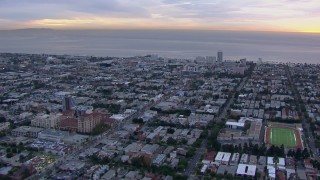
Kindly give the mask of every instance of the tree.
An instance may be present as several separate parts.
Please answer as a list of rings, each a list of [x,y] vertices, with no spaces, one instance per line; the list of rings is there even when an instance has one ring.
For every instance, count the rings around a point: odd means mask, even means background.
[[[256,175],[255,175],[257,179],[260,179],[261,177],[261,173],[260,172],[256,172]]]
[[[98,135],[103,133],[109,129],[111,127],[109,125],[105,124],[101,124],[99,125],[94,128],[93,129],[91,133],[91,135]]]
[[[305,149],[302,151],[302,158],[305,159],[310,157],[310,154],[307,148],[303,148]]]
[[[90,159],[92,163],[97,164],[108,164],[109,163],[109,159],[107,158],[101,158],[103,159],[99,158],[96,154],[92,154],[94,155],[89,156],[89,160]]]
[[[253,145],[252,140],[250,138],[249,143],[249,147],[251,151],[253,147]]]
[[[194,156],[196,152],[196,148],[193,147],[189,148],[189,149],[186,154],[186,157],[190,157]]]
[[[133,166],[140,168],[140,167],[144,167],[145,165],[144,160],[142,156],[134,158],[132,158],[131,163]]]
[[[227,173],[224,177],[229,180],[233,180],[234,179],[233,175],[228,173],[228,175]]]
[[[13,153],[10,152],[6,154],[6,158],[10,158],[13,157]]]
[[[280,156],[283,157],[285,156],[285,149],[283,143],[280,147]]]
[[[237,152],[239,152],[239,148],[238,145],[235,145],[234,147],[234,151]]]
[[[300,160],[302,157],[302,153],[300,148],[299,148],[296,150],[295,157],[296,160]]]
[[[295,154],[294,150],[290,149],[291,150],[288,150],[287,156],[290,157],[294,157],[295,155]]]
[[[188,140],[184,138],[183,137],[180,141],[180,143],[185,145],[186,143],[187,145]]]
[[[11,151],[13,153],[17,153],[17,148],[12,148]]]
[[[212,147],[215,151],[219,151],[221,147],[221,145],[217,140],[213,140],[212,143]]]
[[[178,169],[179,171],[183,171],[187,166],[188,165],[188,161],[185,159],[181,159],[178,164]]]
[[[33,85],[35,89],[39,89],[45,87],[45,83],[42,82],[37,80],[34,80],[33,83]]]
[[[167,140],[167,144],[170,145],[175,145],[177,143],[176,140],[171,137],[170,136]]]
[[[275,152],[275,147],[273,144],[267,151],[267,156],[274,156]]]
[[[258,155],[259,153],[259,145],[257,144],[255,144],[252,149],[252,154],[254,155]]]
[[[160,166],[158,170],[159,173],[165,175],[171,175],[171,177],[174,173],[174,170],[170,167],[166,165],[162,165],[164,166]]]
[[[2,116],[0,116],[0,123],[2,123],[6,121],[6,118]]]
[[[201,134],[200,135],[201,140],[202,139],[208,136],[208,130],[204,130],[204,132],[203,130]]]
[[[132,121],[133,123],[138,124],[143,124],[144,122],[142,118],[134,118]]]
[[[241,142],[238,147],[238,152],[241,153],[243,152],[242,146]]]
[[[176,131],[172,128],[168,128],[167,131],[168,134],[172,134]]]
[[[202,140],[201,139],[197,139],[193,144],[192,146],[195,147],[199,148],[201,146]]]
[[[187,180],[188,178],[189,177],[178,174],[174,174],[173,177],[173,179],[178,180]]]
[[[275,168],[277,171],[278,167],[279,160],[278,156],[274,156],[273,159],[273,163],[275,164]]]
[[[243,153],[248,153],[249,148],[248,150],[248,145],[245,141],[243,149]]]
[[[222,147],[222,149],[223,151],[233,153],[235,150],[235,148],[233,144],[224,144]]]
[[[24,155],[20,155],[19,158],[19,162],[22,163],[24,161],[25,157]]]

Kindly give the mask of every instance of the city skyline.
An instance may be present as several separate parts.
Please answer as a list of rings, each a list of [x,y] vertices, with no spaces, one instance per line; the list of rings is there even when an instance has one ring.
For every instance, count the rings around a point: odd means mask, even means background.
[[[4,30],[30,28],[74,29],[181,29],[204,30],[223,30],[246,31],[265,31],[288,32],[307,32],[320,33],[320,13],[320,3],[316,0],[296,0],[292,1],[286,0],[255,1],[249,0],[232,0],[227,3],[221,0],[215,1],[204,0],[196,1],[168,0],[139,0],[134,2],[127,0],[114,0],[104,1],[100,0],[88,1],[81,0],[55,1],[46,1],[32,0],[23,2],[15,0],[0,0],[0,29]]]

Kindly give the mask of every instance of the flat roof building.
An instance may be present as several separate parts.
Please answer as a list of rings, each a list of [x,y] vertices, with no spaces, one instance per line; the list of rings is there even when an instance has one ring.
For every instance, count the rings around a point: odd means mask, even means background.
[[[217,157],[216,155],[215,161],[221,164],[228,164],[231,156],[231,153],[223,152],[218,152]]]
[[[239,176],[248,176],[255,177],[256,171],[256,165],[240,164],[239,163],[238,168],[236,174]]]
[[[248,154],[242,154],[241,159],[240,157],[240,162],[241,164],[245,164],[249,162],[248,161],[249,158]]]
[[[146,144],[141,150],[141,152],[151,155],[159,148],[159,145],[157,144],[149,145],[151,144]]]
[[[39,133],[38,138],[41,139],[52,141],[58,142],[65,138],[69,136],[69,133],[64,131],[57,130],[51,129],[47,129]]]
[[[234,165],[238,164],[240,158],[240,154],[238,153],[234,153],[232,156],[230,163]]]
[[[245,125],[245,123],[241,122],[235,122],[227,121],[226,124],[227,127],[231,129],[243,129]]]
[[[39,128],[27,126],[21,126],[11,131],[11,134],[14,136],[22,136],[36,138],[38,137],[39,133],[43,131],[44,130],[43,128]]]

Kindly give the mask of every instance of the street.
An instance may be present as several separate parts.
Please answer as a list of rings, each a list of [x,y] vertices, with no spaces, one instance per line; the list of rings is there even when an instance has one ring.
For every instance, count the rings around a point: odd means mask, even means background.
[[[202,155],[204,155],[207,151],[206,146],[207,142],[207,138],[202,141],[201,146],[199,149],[198,147],[196,153],[194,156],[189,162],[184,174],[185,175],[189,177],[195,170],[197,166],[197,164],[200,160]],[[224,118],[226,117],[228,109],[229,109],[231,104],[234,103],[234,97],[235,93],[240,91],[244,86],[247,80],[247,77],[246,77],[244,78],[243,78],[241,83],[240,84],[236,89],[227,103],[227,104],[220,114],[213,120],[216,121],[220,121]]]
[[[314,159],[318,161],[320,160],[318,153],[318,149],[315,144],[315,141],[313,135],[310,131],[310,125],[306,120],[304,117],[300,116],[305,137],[306,143],[309,147],[305,147],[312,151],[311,156],[313,156]],[[289,68],[288,66],[286,69],[287,75],[289,82],[291,85],[293,92],[293,94],[295,101],[299,103],[299,99],[301,98],[296,89],[295,86],[294,82],[293,82]],[[300,107],[299,112],[302,113],[301,106]]]

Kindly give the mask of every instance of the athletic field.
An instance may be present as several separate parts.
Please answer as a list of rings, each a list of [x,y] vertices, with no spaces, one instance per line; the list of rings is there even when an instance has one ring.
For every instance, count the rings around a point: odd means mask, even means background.
[[[289,128],[280,128],[272,127],[270,130],[270,142],[271,144],[279,146],[283,144],[286,147],[294,147],[298,145],[297,140],[296,134],[294,130]]]

